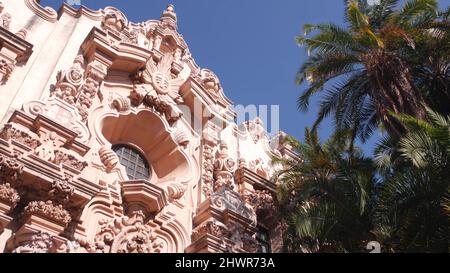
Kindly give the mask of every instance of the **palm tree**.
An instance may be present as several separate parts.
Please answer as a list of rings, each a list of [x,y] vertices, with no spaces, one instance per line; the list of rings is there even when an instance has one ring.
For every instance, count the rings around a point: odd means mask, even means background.
[[[360,152],[349,144],[348,132],[338,132],[325,143],[321,145],[316,131],[305,130],[305,144],[293,139],[288,140],[300,156],[298,160],[288,159],[278,161],[284,165],[283,170],[275,175],[279,186],[278,195],[280,216],[286,224],[285,243],[288,252],[355,252],[364,251],[367,243],[374,236],[370,234],[371,226],[370,213],[372,190],[374,182],[372,161],[362,156]]]
[[[418,17],[412,26],[416,45],[414,50],[409,48],[405,48],[404,55],[412,69],[411,70],[416,85],[422,93],[427,104],[433,109],[444,115],[450,115],[450,85],[450,12],[450,5],[446,11],[440,12],[426,13],[421,16],[425,18]]]
[[[391,251],[416,252],[445,252],[449,251],[450,231],[450,219],[449,215],[450,195],[450,117],[446,118],[426,107],[428,121],[420,120],[408,115],[396,115],[397,119],[401,121],[408,130],[408,134],[403,137],[396,147],[387,141],[379,148],[376,160],[381,169],[384,170],[385,180],[378,195],[377,206],[375,210],[374,217],[377,227],[377,234],[379,239],[386,248]]]
[[[320,91],[326,91],[319,106],[320,110],[313,129],[317,127],[324,118],[332,114],[338,130],[352,129],[354,133],[353,138],[360,137],[364,142],[381,123],[392,136],[401,137],[405,132],[405,128],[391,113],[405,113],[418,118],[424,118],[423,96],[416,86],[411,67],[405,57],[406,52],[411,53],[416,49],[416,38],[433,27],[438,13],[437,0],[410,0],[400,10],[396,11],[399,0],[381,0],[379,5],[368,6],[365,1],[347,0],[346,18],[347,28],[332,24],[304,25],[304,35],[296,38],[298,44],[307,48],[309,56],[298,72],[297,83],[309,82],[309,86],[298,99],[298,105],[301,110],[306,111],[312,96]]]

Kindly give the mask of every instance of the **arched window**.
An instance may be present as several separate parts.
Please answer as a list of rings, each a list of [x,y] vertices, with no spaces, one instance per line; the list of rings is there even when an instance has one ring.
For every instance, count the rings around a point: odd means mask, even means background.
[[[137,180],[142,179],[149,180],[150,176],[150,170],[148,162],[145,158],[138,150],[131,146],[122,144],[116,144],[118,145],[113,145],[112,150],[116,153],[119,158],[120,164],[124,166],[126,170],[129,179],[133,180]]]

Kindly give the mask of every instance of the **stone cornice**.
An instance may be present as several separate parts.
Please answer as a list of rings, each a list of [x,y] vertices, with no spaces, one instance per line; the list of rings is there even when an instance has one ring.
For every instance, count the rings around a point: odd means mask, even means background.
[[[32,52],[33,45],[16,35],[7,30],[2,27],[0,27],[0,46],[1,48],[6,47],[10,50],[13,51],[17,54],[16,61],[20,62],[24,61],[24,62],[28,60],[28,59],[31,55],[33,51]]]
[[[58,14],[57,13],[53,8],[49,7],[44,7],[39,4],[40,0],[24,0],[25,3],[27,7],[31,10],[37,15],[43,19],[49,22],[56,22],[58,18]]]
[[[248,183],[252,185],[256,188],[268,190],[273,193],[275,193],[276,189],[276,185],[272,182],[261,176],[252,171],[246,167],[240,167],[235,173],[235,179],[238,184],[247,183]]]
[[[145,66],[148,59],[150,58],[151,52],[137,46],[126,43],[122,43],[120,38],[115,36],[113,33],[106,33],[98,28],[94,27],[89,34],[81,46],[85,56],[89,60],[93,60],[95,55],[102,55],[100,59],[107,65],[111,64],[110,70],[112,69],[129,72],[131,74],[135,73],[140,69]]]
[[[63,4],[58,11],[58,18],[60,18],[63,14],[67,14],[71,16],[77,18],[81,18],[79,17],[84,16],[92,20],[99,21],[101,21],[103,17],[103,14],[101,10],[92,10],[85,6],[82,6],[78,9],[76,9],[66,3],[63,3]]]

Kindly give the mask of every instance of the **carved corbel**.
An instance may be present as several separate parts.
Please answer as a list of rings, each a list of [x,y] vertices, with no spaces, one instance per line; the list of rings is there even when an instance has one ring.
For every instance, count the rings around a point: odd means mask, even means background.
[[[23,173],[23,167],[25,166],[14,158],[11,158],[4,155],[0,155],[0,183],[10,183],[12,184],[18,180],[20,175]]]

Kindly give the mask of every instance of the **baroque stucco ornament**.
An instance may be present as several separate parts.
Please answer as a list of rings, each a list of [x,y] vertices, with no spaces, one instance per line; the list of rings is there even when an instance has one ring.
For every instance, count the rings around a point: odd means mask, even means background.
[[[170,4],[159,19],[136,23],[128,21],[121,11],[110,7],[96,11],[83,7],[79,9],[64,4],[58,14],[41,6],[37,0],[11,1],[0,13],[0,35],[7,54],[0,57],[0,89],[4,87],[5,104],[17,109],[9,118],[3,113],[4,127],[0,132],[0,252],[66,252],[137,253],[174,252],[186,253],[207,252],[255,252],[259,247],[255,235],[258,225],[270,228],[272,239],[277,230],[272,208],[275,185],[267,179],[275,170],[270,161],[273,151],[267,148],[267,135],[261,122],[257,120],[247,123],[246,130],[240,132],[234,121],[235,114],[219,80],[212,71],[197,65],[182,35],[177,32],[177,14]],[[146,180],[129,180],[127,174],[133,167],[142,168],[142,164],[133,165],[135,157],[123,157],[133,164],[124,164],[110,147],[117,144],[129,145],[139,150],[147,162],[152,175]],[[181,118],[186,106],[195,111],[197,99],[219,122],[192,111],[194,116]],[[72,25],[70,35],[53,35],[55,29],[62,29]],[[284,156],[293,154],[282,144],[276,147]],[[200,120],[203,127],[198,131],[192,120]],[[33,45],[53,50],[32,50]],[[15,65],[21,66],[20,71],[13,72]],[[26,26],[19,26],[21,21],[30,23]],[[6,30],[8,26],[18,34]],[[49,82],[56,74],[56,80]]]
[[[163,245],[154,232],[153,228],[145,224],[145,214],[141,211],[134,211],[130,218],[125,216],[117,218],[111,221],[100,220],[100,229],[95,238],[95,243],[93,244],[82,241],[80,244],[86,248],[88,252],[101,253],[157,253],[161,251]]]
[[[147,62],[146,69],[138,74],[136,78],[136,82],[133,90],[130,96],[132,102],[136,107],[143,102],[150,107],[152,107],[157,111],[165,115],[169,122],[175,122],[183,115],[177,105],[183,103],[183,100],[179,93],[180,88],[186,80],[181,74],[176,74],[172,73],[172,66],[174,63],[174,57],[170,54],[165,54],[160,61],[155,62],[152,58]]]

